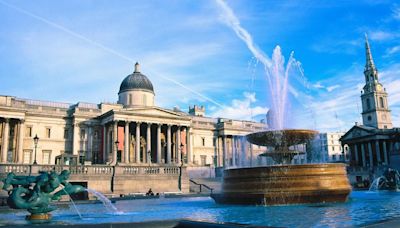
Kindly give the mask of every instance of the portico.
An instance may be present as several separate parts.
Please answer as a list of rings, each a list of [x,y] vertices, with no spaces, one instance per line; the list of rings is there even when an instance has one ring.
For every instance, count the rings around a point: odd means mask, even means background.
[[[102,163],[109,164],[114,164],[118,163],[139,165],[160,164],[179,165],[183,161],[186,165],[190,162],[187,158],[191,151],[188,141],[191,138],[186,136],[190,130],[190,119],[186,116],[181,115],[159,108],[153,107],[145,108],[115,111],[115,109],[102,115],[99,118],[103,127],[104,135],[109,137],[103,141],[104,157],[106,158]],[[119,143],[117,149],[114,144],[117,140]]]

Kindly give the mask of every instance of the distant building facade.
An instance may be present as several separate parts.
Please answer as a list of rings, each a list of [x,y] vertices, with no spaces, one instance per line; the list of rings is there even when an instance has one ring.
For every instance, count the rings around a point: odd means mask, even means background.
[[[361,93],[362,109],[362,125],[357,123],[347,132],[341,138],[342,145],[348,145],[350,152],[350,158],[349,163],[359,182],[366,178],[370,181],[379,171],[379,169],[388,166],[396,168],[400,168],[400,163],[399,156],[400,146],[399,142],[400,138],[400,129],[392,127],[391,114],[389,107],[387,91],[379,81],[378,72],[373,60],[367,37],[365,43],[366,55],[366,63],[364,71],[365,80],[365,84]]]
[[[126,77],[122,82],[119,90],[117,103],[104,103],[96,104],[80,102],[76,104],[38,101],[7,96],[0,96],[0,163],[31,164],[35,161],[39,164],[53,164],[57,162],[65,163],[67,155],[76,158],[76,163],[83,164],[106,164],[110,165],[123,164],[133,164],[138,165],[159,164],[178,165],[182,162],[189,166],[229,167],[248,164],[263,150],[247,143],[243,136],[249,133],[265,129],[265,124],[257,122],[205,117],[205,108],[197,106],[189,107],[189,113],[157,107],[154,102],[155,95],[152,83],[146,76],[140,73],[139,64],[136,63],[134,72]],[[39,139],[35,157],[35,147],[33,139],[37,135]]]
[[[348,145],[343,146],[340,141],[340,139],[344,134],[344,132],[328,132],[326,133],[319,133],[316,137],[313,142],[313,150],[315,150],[320,154],[318,159],[322,162],[343,162],[348,161],[349,157]]]

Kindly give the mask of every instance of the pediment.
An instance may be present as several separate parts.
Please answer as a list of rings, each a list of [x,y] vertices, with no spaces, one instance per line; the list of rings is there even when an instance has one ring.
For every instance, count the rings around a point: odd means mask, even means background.
[[[168,118],[185,118],[186,116],[185,114],[177,112],[171,111],[173,110],[164,109],[157,107],[152,107],[150,108],[134,108],[121,110],[121,113],[127,114],[131,114],[145,116],[159,117]]]
[[[367,129],[365,129],[361,126],[353,126],[343,137],[342,135],[341,141],[352,140],[350,139],[358,138],[366,136],[371,135],[371,132]]]

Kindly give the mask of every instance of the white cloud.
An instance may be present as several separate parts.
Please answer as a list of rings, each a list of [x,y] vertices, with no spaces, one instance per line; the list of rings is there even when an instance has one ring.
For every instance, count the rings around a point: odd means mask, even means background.
[[[376,31],[370,31],[368,34],[368,36],[371,40],[376,41],[385,41],[397,38],[398,36],[399,38],[399,33],[394,32],[390,32],[378,30]]]
[[[400,20],[400,6],[398,5],[394,5],[393,9],[392,10],[392,15],[394,19],[399,20]]]
[[[398,46],[394,46],[392,47],[387,49],[386,52],[385,57],[388,57],[389,56],[400,52],[400,45],[396,45]]]
[[[266,107],[258,106],[252,107],[252,104],[256,102],[256,100],[255,93],[244,92],[243,94],[244,98],[242,100],[236,99],[232,100],[231,105],[229,106],[224,106],[223,108],[217,109],[210,115],[215,118],[220,117],[229,118],[233,119],[250,120],[254,117],[260,115],[264,115],[268,112],[268,108]]]
[[[332,91],[340,87],[340,85],[335,85],[331,86],[329,86],[325,89],[329,92],[333,92]]]

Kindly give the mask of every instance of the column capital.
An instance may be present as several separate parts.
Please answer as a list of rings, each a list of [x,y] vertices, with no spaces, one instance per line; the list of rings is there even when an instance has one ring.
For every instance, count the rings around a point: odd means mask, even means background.
[[[10,119],[11,118],[4,118],[5,123],[9,123]]]
[[[125,121],[125,126],[127,126],[131,123],[129,121]]]

